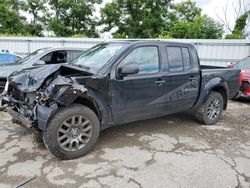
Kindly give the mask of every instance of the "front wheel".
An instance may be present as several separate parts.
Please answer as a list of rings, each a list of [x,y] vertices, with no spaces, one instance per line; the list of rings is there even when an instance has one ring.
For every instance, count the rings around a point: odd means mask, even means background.
[[[214,124],[219,120],[222,115],[224,105],[224,101],[223,97],[220,93],[212,91],[208,96],[205,102],[201,106],[200,105],[196,111],[196,118],[202,123],[206,125],[210,125]]]
[[[88,151],[92,149],[97,141],[99,136],[100,129],[100,125],[99,120],[96,114],[92,110],[85,106],[75,104],[68,108],[64,108],[59,111],[51,120],[48,125],[47,131],[43,132],[43,140],[46,146],[52,154],[58,158],[66,160],[69,159],[73,159],[78,158],[88,153]]]

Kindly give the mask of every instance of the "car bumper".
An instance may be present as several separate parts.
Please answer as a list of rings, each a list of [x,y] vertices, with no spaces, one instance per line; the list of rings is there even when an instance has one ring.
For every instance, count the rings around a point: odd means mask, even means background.
[[[28,118],[14,110],[14,107],[7,107],[6,109],[9,114],[12,118],[12,122],[25,127],[30,128],[33,126],[33,122]]]
[[[47,125],[52,116],[58,111],[58,107],[56,104],[49,107],[48,107],[41,105],[36,105],[32,115],[28,116],[26,116],[14,109],[16,109],[16,108],[12,106],[13,107],[6,107],[6,110],[12,118],[12,122],[25,127],[29,128],[34,127],[40,129],[38,130],[46,131],[47,127]]]
[[[239,93],[232,99],[237,99],[241,97],[241,92],[237,92]]]
[[[246,98],[250,99],[250,93],[245,93],[241,92],[240,97],[242,98]]]
[[[250,93],[245,93],[240,91],[234,99],[241,99],[239,98],[246,99],[250,99]]]

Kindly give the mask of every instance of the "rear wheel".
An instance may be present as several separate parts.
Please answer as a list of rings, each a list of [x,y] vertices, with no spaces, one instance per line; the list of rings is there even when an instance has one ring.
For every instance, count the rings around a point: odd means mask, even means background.
[[[85,106],[81,105],[72,105],[71,107],[60,110],[49,123],[48,126],[47,131],[43,133],[43,139],[46,146],[52,154],[61,159],[72,159],[80,157],[88,153],[88,151],[92,149],[96,142],[99,136],[100,129],[100,125],[99,120],[96,114],[92,110]]]
[[[222,115],[224,103],[224,101],[223,97],[220,93],[212,91],[208,96],[206,100],[196,111],[196,118],[202,123],[207,125],[211,125],[216,123],[220,118]]]

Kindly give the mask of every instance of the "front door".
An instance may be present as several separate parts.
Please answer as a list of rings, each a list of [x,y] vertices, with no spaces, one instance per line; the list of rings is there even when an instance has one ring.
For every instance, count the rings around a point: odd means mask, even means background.
[[[136,120],[144,119],[151,116],[158,114],[164,113],[165,91],[166,81],[162,75],[161,71],[159,50],[158,46],[152,46],[147,46],[137,47],[131,50],[128,54],[119,64],[117,68],[130,64],[137,64],[139,67],[139,73],[134,75],[130,75],[126,76],[121,79],[115,78],[111,80],[112,106],[112,110],[113,116],[115,123],[121,123],[128,122]]]

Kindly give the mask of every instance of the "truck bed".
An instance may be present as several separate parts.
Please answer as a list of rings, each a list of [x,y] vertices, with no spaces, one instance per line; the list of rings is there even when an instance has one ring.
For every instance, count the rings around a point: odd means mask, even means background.
[[[229,99],[233,99],[238,93],[240,85],[240,70],[235,69],[221,68],[217,68],[213,67],[213,68],[205,66],[205,69],[202,65],[201,67],[202,83],[201,91],[202,90],[203,90],[206,83],[213,79],[213,78],[217,79],[221,78],[227,83],[228,89],[228,97]],[[211,83],[212,85],[213,81],[211,81]]]

